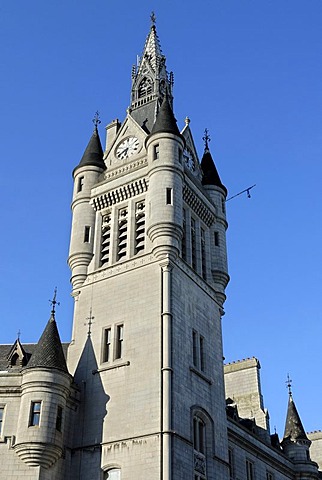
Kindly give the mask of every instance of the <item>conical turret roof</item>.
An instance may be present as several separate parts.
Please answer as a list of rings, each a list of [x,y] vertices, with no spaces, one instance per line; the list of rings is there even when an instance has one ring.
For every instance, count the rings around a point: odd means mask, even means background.
[[[202,184],[205,185],[210,185],[217,186],[221,188],[225,191],[225,194],[227,194],[227,189],[222,183],[214,162],[211,154],[208,148],[205,148],[203,156],[201,162],[201,168],[203,173]]]
[[[96,166],[106,170],[105,164],[103,160],[103,151],[98,131],[97,127],[95,127],[92,135],[82,157],[80,162],[76,168],[87,166]]]
[[[293,441],[302,440],[308,440],[308,439],[303,426],[299,415],[293,400],[292,394],[290,394],[289,397],[288,407],[287,411],[287,415],[283,440],[289,440]]]
[[[151,134],[162,132],[167,133],[171,133],[180,136],[180,133],[178,128],[177,123],[170,105],[167,93],[164,98],[158,114],[152,129]]]
[[[41,336],[29,362],[26,368],[37,368],[41,367],[58,369],[68,373],[66,362],[55,318],[53,312]]]

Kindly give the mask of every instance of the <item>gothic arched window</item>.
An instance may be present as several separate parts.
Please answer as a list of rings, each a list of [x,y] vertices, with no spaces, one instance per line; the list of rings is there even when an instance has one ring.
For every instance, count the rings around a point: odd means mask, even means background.
[[[138,97],[141,98],[150,94],[153,92],[153,84],[152,80],[148,77],[144,77],[140,83],[139,85],[138,92]]]

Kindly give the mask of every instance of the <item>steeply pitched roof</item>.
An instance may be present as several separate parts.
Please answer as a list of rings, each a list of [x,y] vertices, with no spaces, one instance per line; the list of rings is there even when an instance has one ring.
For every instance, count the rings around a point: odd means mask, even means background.
[[[222,188],[227,195],[227,189],[222,183],[217,170],[211,154],[208,148],[205,149],[201,162],[201,168],[203,173],[202,184],[205,185],[213,185]]]
[[[139,69],[140,74],[143,67],[144,61],[147,58],[149,62],[154,71],[157,72],[159,67],[160,61],[163,57],[162,51],[159,39],[157,33],[155,23],[151,27],[145,43]]]
[[[181,135],[178,128],[177,123],[170,105],[167,93],[164,98],[160,109],[152,129],[151,134],[162,132],[167,133],[171,133],[179,136]]]
[[[34,368],[41,367],[58,369],[68,373],[65,357],[59,335],[55,319],[52,314],[41,336],[30,360],[26,368]]]
[[[76,168],[87,166],[96,166],[106,170],[105,164],[103,160],[103,151],[97,128],[96,126],[87,146],[80,162]]]
[[[304,429],[299,415],[294,402],[291,394],[290,393],[289,398],[285,428],[283,440],[290,440],[294,441],[299,440],[308,440],[307,436]]]

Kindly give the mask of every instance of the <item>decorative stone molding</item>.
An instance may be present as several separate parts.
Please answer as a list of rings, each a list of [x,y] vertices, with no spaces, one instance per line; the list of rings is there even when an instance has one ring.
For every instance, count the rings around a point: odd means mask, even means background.
[[[124,166],[118,168],[111,171],[107,171],[105,174],[105,179],[110,180],[108,179],[113,179],[123,175],[131,171],[137,170],[138,169],[144,166],[148,163],[147,158],[147,157],[138,160],[129,164],[123,165]]]
[[[138,180],[122,186],[114,190],[108,192],[97,197],[92,200],[92,204],[96,211],[100,211],[104,209],[128,199],[144,193],[148,190],[148,179],[144,177]]]
[[[46,469],[50,468],[62,455],[63,451],[61,448],[55,445],[46,443],[30,442],[16,444],[13,448],[21,460],[29,466],[34,467],[40,466]]]
[[[183,199],[186,203],[198,216],[209,228],[213,224],[215,220],[215,216],[195,194],[187,185],[183,185]]]

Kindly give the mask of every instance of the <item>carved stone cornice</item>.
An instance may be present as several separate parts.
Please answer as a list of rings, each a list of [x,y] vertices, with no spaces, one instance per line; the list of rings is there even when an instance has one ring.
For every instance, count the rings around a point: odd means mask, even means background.
[[[148,190],[148,179],[144,177],[137,180],[110,191],[107,192],[92,199],[91,203],[96,211],[100,211],[104,209],[128,199],[144,193]]]
[[[183,199],[187,205],[191,208],[202,221],[209,227],[213,224],[215,220],[215,216],[210,210],[187,185],[185,184],[183,187]]]

